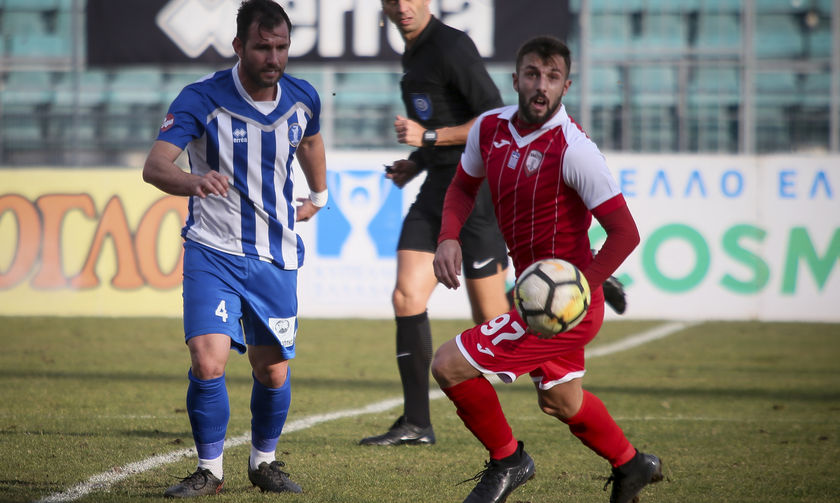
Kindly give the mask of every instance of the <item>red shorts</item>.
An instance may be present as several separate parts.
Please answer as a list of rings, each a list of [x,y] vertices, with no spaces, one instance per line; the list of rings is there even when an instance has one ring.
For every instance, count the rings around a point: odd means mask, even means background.
[[[528,372],[541,389],[548,389],[555,385],[582,377],[585,372],[584,348],[595,336],[602,325],[604,313],[603,291],[599,288],[592,292],[592,302],[588,313],[582,322],[570,331],[558,334],[550,339],[542,339],[525,331],[525,324],[515,309],[494,319],[465,331],[458,335],[455,340],[461,352],[471,365],[481,372],[487,374],[495,374],[504,382],[509,383]]]

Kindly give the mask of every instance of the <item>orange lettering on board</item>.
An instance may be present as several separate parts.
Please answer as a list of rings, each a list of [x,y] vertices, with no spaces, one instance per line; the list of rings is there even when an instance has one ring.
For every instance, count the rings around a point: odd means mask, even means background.
[[[86,217],[92,218],[96,217],[93,199],[87,194],[68,195],[60,194],[48,194],[38,198],[36,203],[42,215],[44,226],[43,246],[41,252],[41,266],[31,283],[35,289],[53,289],[66,288],[69,279],[64,273],[62,265],[62,253],[61,232],[64,219],[69,212],[75,209],[82,211]]]
[[[181,222],[185,222],[187,215],[187,200],[181,197],[171,196],[164,196],[148,208],[139,225],[135,237],[136,253],[140,269],[148,285],[152,287],[165,290],[176,287],[181,283],[183,268],[183,247],[179,245],[180,253],[174,266],[169,268],[170,272],[167,274],[162,271],[157,259],[161,226],[163,220],[169,212],[173,211],[177,213]]]
[[[18,235],[14,257],[6,271],[0,273],[0,289],[10,288],[24,279],[32,268],[38,256],[38,252],[41,245],[41,222],[38,212],[32,203],[22,196],[13,194],[0,195],[0,217],[7,211],[10,211],[17,221]]]
[[[71,285],[76,288],[93,288],[98,286],[100,281],[96,274],[95,267],[101,253],[106,237],[112,237],[116,252],[117,271],[111,282],[112,286],[119,289],[133,289],[142,287],[144,283],[137,266],[137,260],[134,250],[132,235],[129,229],[123,205],[119,197],[114,196],[109,201],[104,209],[94,236],[87,259],[78,276],[71,280]]]

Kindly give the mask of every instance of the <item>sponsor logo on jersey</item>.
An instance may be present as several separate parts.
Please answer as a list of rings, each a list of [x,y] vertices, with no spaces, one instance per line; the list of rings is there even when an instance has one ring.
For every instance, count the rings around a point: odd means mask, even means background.
[[[411,96],[411,100],[418,118],[424,121],[429,120],[433,114],[431,98],[426,94],[414,93]]]
[[[505,146],[510,144],[510,140],[502,139],[504,140],[497,141],[493,141],[493,144],[494,148],[501,148]]]
[[[246,129],[242,128],[238,128],[233,130],[232,134],[233,136],[233,143],[247,143],[248,139],[247,138],[247,133]]]
[[[160,130],[162,132],[164,132],[170,129],[174,124],[174,118],[173,114],[169,113],[165,117],[161,125]]]
[[[302,139],[303,135],[303,129],[298,123],[294,123],[289,126],[288,137],[289,142],[292,147],[297,147]]]
[[[543,159],[543,155],[540,151],[531,150],[526,158],[525,165],[526,170],[528,175],[530,175],[537,171],[539,168]]]
[[[289,347],[294,345],[296,337],[295,321],[295,317],[287,318],[268,318],[269,326],[277,340],[285,347]]]
[[[510,157],[507,163],[507,168],[514,169],[517,167],[519,159],[521,155],[519,151],[520,150],[513,150],[515,151],[511,152]]]

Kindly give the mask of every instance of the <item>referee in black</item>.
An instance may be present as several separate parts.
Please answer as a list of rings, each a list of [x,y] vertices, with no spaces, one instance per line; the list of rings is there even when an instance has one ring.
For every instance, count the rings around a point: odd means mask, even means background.
[[[429,368],[433,352],[430,326],[427,314],[427,303],[437,283],[432,266],[440,229],[443,203],[446,191],[455,173],[471,126],[477,116],[486,111],[503,105],[499,92],[489,75],[472,40],[464,33],[446,25],[430,14],[429,0],[382,0],[383,11],[399,30],[405,42],[401,90],[408,117],[396,116],[394,126],[398,142],[417,147],[407,159],[398,160],[386,168],[386,176],[401,188],[422,171],[426,170],[426,178],[403,223],[397,251],[397,277],[392,299],[396,321],[396,356],[404,393],[404,412],[385,434],[361,439],[361,445],[432,444],[436,441],[429,413]],[[505,294],[506,270],[508,266],[507,250],[496,222],[486,181],[481,188],[475,206],[460,235],[463,253],[464,277],[475,323],[481,323],[508,311],[510,305]]]

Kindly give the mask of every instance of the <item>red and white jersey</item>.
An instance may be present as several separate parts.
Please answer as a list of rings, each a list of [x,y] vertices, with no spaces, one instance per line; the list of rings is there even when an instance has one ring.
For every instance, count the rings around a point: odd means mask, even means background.
[[[522,137],[510,121],[519,107],[509,106],[489,111],[481,115],[471,129],[461,161],[463,170],[473,177],[487,177],[498,222],[511,254],[517,274],[536,260],[552,257],[565,259],[583,270],[592,260],[588,231],[592,217],[591,210],[620,193],[619,186],[607,167],[604,157],[595,144],[569,116],[562,104],[555,115],[538,129]]]

